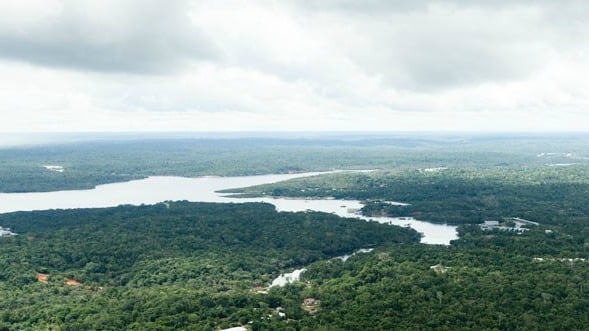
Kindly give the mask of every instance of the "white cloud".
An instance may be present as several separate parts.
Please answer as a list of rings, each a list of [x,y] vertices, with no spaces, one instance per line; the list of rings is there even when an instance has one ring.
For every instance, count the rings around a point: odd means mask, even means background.
[[[214,56],[215,51],[211,44],[191,23],[188,15],[191,8],[190,3],[184,0],[161,1],[155,0],[87,0],[81,1],[71,0],[39,2],[35,0],[18,0],[19,4],[13,5],[18,1],[9,1],[0,5],[3,14],[0,20],[0,57],[16,59],[39,65],[65,68],[83,71],[147,73],[166,73],[173,72],[193,59],[207,59]]]
[[[551,2],[516,1],[501,7],[488,6],[485,2],[443,1],[417,1],[412,3],[392,1],[346,2],[220,1],[91,1],[25,0],[0,2],[0,65],[0,131],[148,131],[223,130],[228,131],[275,130],[433,130],[488,131],[589,130],[589,75],[588,47],[584,41],[589,26],[586,5],[564,6],[558,15],[547,15],[554,8]]]

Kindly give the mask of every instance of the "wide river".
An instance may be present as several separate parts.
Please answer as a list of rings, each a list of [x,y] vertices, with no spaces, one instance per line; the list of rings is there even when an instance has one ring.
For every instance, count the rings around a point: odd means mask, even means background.
[[[447,245],[452,240],[457,238],[456,227],[442,224],[436,224],[410,219],[402,219],[383,217],[365,217],[356,215],[352,211],[362,207],[361,201],[352,200],[320,199],[264,198],[234,198],[226,197],[215,192],[224,189],[245,187],[262,184],[272,183],[295,178],[315,175],[319,173],[304,173],[300,174],[290,174],[232,177],[198,177],[194,178],[165,176],[155,176],[140,180],[110,184],[100,185],[93,189],[45,192],[19,193],[0,193],[0,213],[37,210],[83,208],[109,207],[125,204],[139,205],[144,204],[153,204],[164,201],[184,200],[198,202],[265,202],[273,204],[280,211],[302,211],[311,210],[337,214],[346,217],[357,217],[378,222],[412,227],[423,234],[422,243]]]

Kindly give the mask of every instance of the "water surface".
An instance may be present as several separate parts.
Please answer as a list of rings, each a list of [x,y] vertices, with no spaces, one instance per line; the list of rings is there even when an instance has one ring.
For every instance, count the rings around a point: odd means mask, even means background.
[[[310,210],[332,213],[344,217],[359,217],[363,219],[404,226],[409,226],[424,234],[421,242],[431,244],[449,244],[450,240],[457,239],[456,227],[442,224],[436,224],[410,219],[403,219],[383,217],[370,217],[358,216],[354,212],[362,207],[362,202],[355,200],[283,198],[262,197],[258,198],[237,198],[224,196],[215,192],[221,190],[273,183],[290,179],[316,175],[322,173],[303,173],[301,174],[288,174],[234,177],[198,177],[194,178],[167,176],[155,176],[144,179],[118,183],[99,185],[95,189],[45,192],[19,193],[0,193],[0,213],[23,211],[58,209],[110,207],[126,204],[138,205],[145,204],[153,204],[166,201],[186,200],[196,202],[216,202],[220,203],[235,202],[266,202],[275,205],[278,211],[290,211],[294,212]]]

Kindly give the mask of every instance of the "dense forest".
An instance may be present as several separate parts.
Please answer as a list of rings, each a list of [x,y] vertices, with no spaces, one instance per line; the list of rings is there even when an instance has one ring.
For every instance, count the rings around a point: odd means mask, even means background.
[[[555,136],[447,135],[406,135],[361,136],[333,136],[300,139],[277,137],[230,139],[212,138],[192,138],[111,140],[106,136],[79,142],[0,148],[0,192],[21,192],[92,188],[99,184],[118,182],[158,175],[194,176],[211,175],[227,176],[316,171],[339,169],[409,169],[443,167],[467,167],[484,168],[498,166],[518,167],[522,166],[567,163],[588,164],[589,160],[586,149],[589,139],[586,135]],[[64,171],[49,170],[44,166],[60,166]]]
[[[419,235],[414,230],[312,212],[278,213],[268,204],[220,204],[169,202],[150,206],[122,206],[114,208],[22,212],[0,215],[0,223],[19,235],[0,238],[0,330],[214,330],[243,324],[252,330],[455,330],[459,329],[544,330],[584,329],[589,322],[586,308],[589,303],[589,251],[587,227],[576,237],[566,231],[566,227],[551,226],[551,232],[541,225],[521,234],[502,231],[483,231],[476,226],[460,227],[461,237],[448,246],[418,244]],[[279,273],[305,266],[302,281],[284,287],[266,288]],[[370,253],[356,255],[345,261],[333,257],[367,247],[376,248]]]
[[[309,211],[296,213],[277,212],[272,205],[262,203],[224,204],[175,202],[97,209],[54,210],[0,214],[0,226],[18,235],[0,237],[0,330],[216,330],[243,325],[249,330],[584,330],[589,326],[589,166],[587,137],[477,137],[380,138],[336,140],[256,139],[244,140],[186,139],[155,141],[95,142],[0,149],[0,190],[14,192],[79,188],[154,175],[228,175],[339,169],[376,169],[370,172],[340,172],[267,185],[227,190],[233,194],[296,197],[332,197],[365,201],[364,215],[411,216],[428,222],[458,224],[459,238],[447,246],[419,244],[420,234],[410,229]],[[305,267],[301,280],[283,287],[268,287],[278,275]],[[531,220],[521,231],[505,230],[514,224],[513,217]],[[374,250],[344,260],[337,257],[367,248]],[[505,227],[481,228],[483,221],[501,221]],[[390,201],[408,202],[408,206],[393,205]]]
[[[343,218],[323,213],[278,213],[271,204],[217,204],[178,202],[168,202],[149,206],[125,206],[103,209],[56,210],[37,212],[22,212],[0,215],[0,224],[19,235],[0,238],[0,323],[8,330],[30,329],[99,330],[128,328],[136,330],[194,328],[217,327],[227,322],[237,323],[268,314],[268,309],[261,309],[279,298],[251,293],[253,288],[268,286],[273,277],[284,271],[351,252],[357,249],[396,243],[410,244],[419,241],[419,235],[414,230]],[[40,279],[38,275],[46,275],[47,279]]]
[[[246,188],[226,190],[225,193],[234,193],[238,196],[264,195],[298,197],[334,197],[340,199],[356,199],[368,202],[362,212],[367,215],[409,216],[436,223],[461,224],[481,223],[485,220],[499,219],[505,217],[519,217],[535,220],[544,224],[584,224],[589,216],[589,205],[587,201],[589,194],[589,166],[585,165],[559,166],[538,165],[521,167],[437,168],[426,171],[422,169],[401,169],[368,173],[357,173],[351,172],[293,179],[289,181]],[[387,203],[387,201],[396,201],[410,204],[407,206],[400,206]]]
[[[588,260],[567,260],[578,255],[555,255],[566,260],[548,258],[544,255],[500,246],[499,242],[508,241],[506,233],[496,233],[496,240],[488,240],[482,236],[468,239],[485,242],[484,247],[468,247],[467,243],[454,247],[396,246],[359,256],[344,263],[330,261],[315,263],[304,276],[312,284],[311,289],[300,288],[301,293],[307,291],[321,302],[321,310],[314,319],[305,319],[303,323],[307,330],[319,329],[330,330],[586,330],[589,322],[586,308],[589,303],[588,281],[589,271]]]

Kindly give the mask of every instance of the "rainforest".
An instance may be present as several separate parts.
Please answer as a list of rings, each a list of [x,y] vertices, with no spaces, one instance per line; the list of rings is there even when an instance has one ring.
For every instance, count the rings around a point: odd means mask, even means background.
[[[0,213],[0,330],[221,330],[234,327],[257,330],[580,330],[589,325],[586,308],[589,304],[589,155],[587,136],[476,136],[376,137],[313,139],[177,139],[120,141],[104,139],[100,141],[0,148],[0,189],[6,194],[93,188],[97,185],[156,176],[225,176],[322,171],[333,172],[249,187],[234,187],[221,193],[237,197],[263,196],[280,198],[360,200],[364,206],[356,212],[365,216],[405,217],[432,223],[458,225],[458,237],[447,245],[420,244],[420,233],[412,228],[307,210],[280,213],[271,203],[215,203],[175,201],[101,208],[56,209]],[[283,286],[270,286],[275,278],[299,269],[300,277]]]

